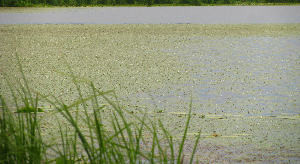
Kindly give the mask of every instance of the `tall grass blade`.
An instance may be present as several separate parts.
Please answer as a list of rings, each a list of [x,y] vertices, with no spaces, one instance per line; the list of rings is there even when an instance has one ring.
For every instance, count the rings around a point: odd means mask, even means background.
[[[190,164],[192,164],[194,156],[196,152],[197,148],[200,138],[201,130],[200,130],[195,143],[192,154],[190,161]],[[198,163],[198,162],[197,161],[197,163]]]
[[[186,137],[189,124],[190,120],[191,113],[192,107],[192,100],[191,98],[189,107],[189,112],[186,125],[185,128],[182,140],[180,146],[177,159],[177,164],[181,163],[181,160],[184,158],[181,158],[181,156],[183,152],[183,148]],[[192,95],[191,96],[192,98]]]

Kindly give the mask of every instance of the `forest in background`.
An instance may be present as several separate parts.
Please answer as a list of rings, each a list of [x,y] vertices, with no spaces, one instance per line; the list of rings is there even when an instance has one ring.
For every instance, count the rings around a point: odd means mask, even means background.
[[[165,5],[165,6],[172,5],[192,5],[194,6],[209,5],[263,5],[270,4],[268,5],[277,4],[289,4],[300,3],[300,0],[0,0],[0,7],[25,7],[48,6],[104,6],[102,5],[109,6],[128,6],[126,5],[133,6],[140,6],[144,5],[148,6]]]

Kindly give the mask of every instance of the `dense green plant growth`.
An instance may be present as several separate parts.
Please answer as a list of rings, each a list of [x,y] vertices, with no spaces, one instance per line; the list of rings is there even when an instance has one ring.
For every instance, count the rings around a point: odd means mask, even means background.
[[[11,94],[14,100],[17,110],[31,110],[34,112],[16,113],[12,112],[11,105],[5,104],[5,98],[0,94],[1,111],[0,118],[0,163],[55,163],[59,164],[74,163],[181,163],[185,161],[195,162],[194,157],[200,137],[200,131],[197,137],[192,151],[189,155],[189,159],[184,158],[184,147],[191,115],[192,103],[191,102],[183,136],[180,142],[174,143],[174,137],[168,132],[160,119],[150,119],[148,111],[139,111],[139,114],[135,114],[128,110],[118,103],[118,99],[116,95],[113,91],[101,92],[95,88],[93,82],[89,82],[90,96],[83,96],[82,91],[77,78],[69,67],[70,74],[78,92],[79,100],[71,104],[67,104],[54,96],[45,96],[32,91],[29,87],[27,82],[18,57],[17,56],[23,78],[22,79],[25,87],[19,82],[21,90],[14,88],[8,79],[7,82],[11,89]],[[58,134],[60,143],[54,142],[49,142],[43,138],[41,131],[41,126],[38,118],[38,109],[39,103],[42,99],[50,103],[55,111],[41,114],[48,114],[55,113],[61,115],[63,119],[57,119],[59,130]],[[103,118],[104,111],[109,111],[108,117]],[[49,150],[55,153],[56,157],[50,157]],[[62,122],[68,122],[69,126],[64,126]],[[148,148],[143,147],[145,143],[148,143]],[[83,122],[87,130],[81,127]],[[22,109],[19,104],[26,104]],[[106,102],[106,104],[100,103],[100,100]],[[7,80],[9,77],[3,73]],[[128,119],[129,116],[135,119]],[[163,132],[158,134],[158,130]]]
[[[102,6],[104,5],[109,6],[122,5],[120,6],[129,5],[140,6],[145,5],[150,6],[155,5],[239,5],[237,4],[250,5],[255,4],[259,5],[264,4],[289,4],[300,3],[300,0],[0,0],[0,7],[22,7],[45,6]]]
[[[25,83],[25,88],[19,82],[21,89],[17,89],[17,93],[16,95],[12,85],[7,76],[7,83],[10,87],[13,98],[15,102],[18,113],[17,116],[13,114],[5,102],[4,97],[0,95],[1,110],[0,119],[0,163],[41,163],[43,151],[47,148],[43,145],[38,122],[37,116],[38,96],[34,98],[29,89],[28,84],[26,80],[19,60],[20,70],[23,76],[23,79]],[[21,98],[21,101],[26,105],[22,109],[16,99]]]

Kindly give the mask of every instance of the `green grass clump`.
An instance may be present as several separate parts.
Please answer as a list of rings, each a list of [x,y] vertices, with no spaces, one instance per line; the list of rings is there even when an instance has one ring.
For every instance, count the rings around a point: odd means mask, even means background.
[[[22,84],[21,89],[17,89],[18,96],[16,95],[10,82],[7,76],[5,76],[8,84],[10,88],[17,110],[26,111],[33,109],[33,114],[26,112],[26,114],[22,116],[19,112],[16,117],[14,116],[5,102],[4,97],[0,94],[0,102],[2,107],[2,111],[0,111],[0,163],[8,164],[13,163],[42,163],[42,158],[43,150],[48,148],[43,144],[42,139],[40,132],[40,128],[38,123],[37,116],[38,97],[37,95],[34,99],[29,89],[28,84],[25,78],[19,59],[18,58],[18,62],[25,84],[24,88]],[[25,106],[24,109],[19,107],[17,100],[20,97]]]
[[[184,147],[191,115],[192,101],[191,102],[183,137],[178,146],[174,141],[174,137],[167,130],[160,119],[151,119],[146,111],[139,111],[139,115],[131,112],[118,103],[119,100],[114,91],[101,92],[95,88],[93,82],[87,82],[90,90],[90,95],[84,97],[80,88],[79,81],[69,67],[70,76],[75,84],[79,97],[78,101],[71,104],[66,104],[54,96],[46,96],[38,94],[34,97],[28,85],[18,57],[17,56],[25,87],[21,85],[21,89],[17,91],[18,95],[16,95],[9,80],[6,81],[11,88],[11,92],[18,110],[26,113],[22,114],[13,115],[1,94],[0,97],[2,109],[0,117],[0,163],[55,163],[59,164],[66,163],[135,163],[181,163],[188,160],[191,164],[200,138],[200,132],[196,139],[194,147],[189,159],[184,158]],[[39,112],[38,107],[39,97],[52,105],[65,120],[57,120],[59,129],[59,136],[60,144],[50,143],[43,139],[41,132],[41,125],[39,124],[37,112]],[[18,100],[19,96],[25,105],[22,109],[18,107]],[[49,150],[54,151],[57,156],[54,158],[50,158]],[[68,122],[70,127],[66,127],[61,124],[62,121]],[[109,111],[109,117],[103,115],[103,110]],[[88,130],[82,128],[82,121]],[[128,119],[128,116],[133,117],[135,121]],[[107,102],[104,106],[99,100]],[[145,148],[144,143],[151,143]],[[163,132],[160,134],[156,133],[159,130]],[[84,112],[80,116],[79,112]],[[88,107],[87,104],[93,104]],[[33,112],[33,114],[27,111]]]

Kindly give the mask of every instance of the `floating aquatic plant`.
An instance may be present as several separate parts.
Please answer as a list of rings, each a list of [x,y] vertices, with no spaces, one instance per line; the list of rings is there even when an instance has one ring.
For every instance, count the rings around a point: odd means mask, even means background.
[[[17,109],[17,113],[24,113],[35,112],[36,110],[37,109],[37,112],[44,112],[41,108],[36,108],[29,106],[27,106],[22,108],[18,110]]]

